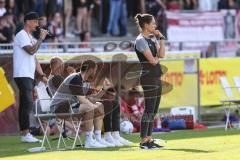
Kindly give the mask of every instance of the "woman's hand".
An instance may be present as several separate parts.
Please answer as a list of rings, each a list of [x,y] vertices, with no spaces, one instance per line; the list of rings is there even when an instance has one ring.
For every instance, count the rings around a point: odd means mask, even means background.
[[[153,34],[159,39],[160,37],[164,37],[162,33],[158,30],[155,30]]]

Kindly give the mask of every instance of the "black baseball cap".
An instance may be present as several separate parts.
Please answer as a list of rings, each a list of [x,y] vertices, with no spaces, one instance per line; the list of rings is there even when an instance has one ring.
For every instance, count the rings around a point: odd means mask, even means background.
[[[24,18],[24,22],[26,22],[28,20],[39,20],[40,19],[38,13],[34,12],[30,12],[26,14]]]

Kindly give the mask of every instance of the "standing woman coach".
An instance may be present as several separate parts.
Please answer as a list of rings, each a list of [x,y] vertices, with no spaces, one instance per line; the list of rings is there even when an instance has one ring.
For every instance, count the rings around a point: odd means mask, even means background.
[[[159,63],[159,58],[164,58],[165,54],[165,47],[164,36],[156,29],[157,25],[153,16],[149,14],[137,14],[135,18],[137,24],[139,25],[140,33],[136,39],[135,44],[135,50],[142,67],[142,73],[140,79],[140,83],[142,86],[144,92],[144,96],[145,106],[143,115],[141,121],[141,131],[140,135],[141,137],[140,148],[145,149],[150,149],[159,148],[163,147],[155,143],[152,137],[153,121],[159,107],[161,97],[162,89],[160,78],[162,74],[161,67]]]
[[[36,29],[38,25],[38,21],[39,17],[37,13],[33,12],[25,14],[24,21],[24,29],[23,29],[17,33],[14,39],[13,52],[13,76],[16,83],[19,89],[19,121],[21,140],[23,142],[38,142],[40,141],[29,133],[29,113],[33,106],[33,99],[32,94],[33,86],[35,71],[42,77],[42,81],[47,82],[47,79],[37,59],[36,58],[35,54],[39,48],[42,42],[45,38],[48,32],[45,30],[41,30],[40,34],[40,38],[37,40],[33,38],[32,34]]]

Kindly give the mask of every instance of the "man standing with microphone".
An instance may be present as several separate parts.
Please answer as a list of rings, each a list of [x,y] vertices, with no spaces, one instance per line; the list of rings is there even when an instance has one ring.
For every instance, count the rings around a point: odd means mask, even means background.
[[[24,20],[24,28],[16,34],[14,39],[13,50],[13,76],[16,83],[19,89],[19,121],[21,140],[23,142],[31,143],[32,142],[39,142],[41,141],[34,137],[29,133],[29,113],[33,106],[33,99],[32,94],[33,86],[35,71],[41,76],[43,82],[46,83],[47,79],[36,57],[37,50],[38,50],[42,42],[45,38],[48,33],[48,30],[41,30],[40,36],[38,40],[33,38],[32,34],[38,26],[39,15],[35,12],[30,12],[25,15]]]

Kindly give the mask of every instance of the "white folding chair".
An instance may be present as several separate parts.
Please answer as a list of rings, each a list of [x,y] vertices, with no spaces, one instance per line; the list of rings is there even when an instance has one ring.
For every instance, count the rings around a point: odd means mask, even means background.
[[[36,99],[35,104],[35,115],[33,115],[37,118],[44,135],[43,138],[42,142],[41,147],[44,147],[45,140],[46,141],[51,151],[52,149],[52,148],[47,135],[47,129],[49,126],[48,120],[51,118],[54,118],[54,116],[50,115],[50,105],[51,99],[47,93],[46,90],[44,83],[40,82],[35,88],[37,93],[38,99]],[[45,121],[47,125],[45,129],[42,122],[43,121]]]
[[[230,86],[226,77],[220,77],[219,79],[221,83],[223,90],[224,90],[226,95],[228,99],[225,99],[220,101],[223,105],[224,106],[225,106],[224,110],[225,110],[226,119],[225,130],[229,129],[228,128],[228,125],[230,125],[230,120],[229,120],[231,109],[231,105],[234,104],[238,104],[236,105],[240,104],[240,99],[237,99],[235,98],[233,93],[232,90],[234,88],[236,89],[236,87],[235,87]]]
[[[57,125],[60,134],[59,135],[57,149],[60,149],[60,145],[62,141],[66,150],[67,146],[63,136],[62,137],[62,133],[64,129],[64,124],[65,120],[69,120],[72,125],[73,125],[76,135],[75,135],[73,144],[71,148],[74,149],[76,145],[76,141],[79,140],[81,147],[82,143],[79,134],[80,126],[81,118],[80,120],[81,115],[79,113],[75,113],[73,112],[70,104],[68,100],[68,105],[66,105],[66,108],[61,108],[56,112],[52,113],[50,110],[51,99],[47,93],[45,84],[41,83],[36,87],[36,90],[38,95],[38,99],[36,100],[35,107],[35,116],[38,120],[44,135],[41,147],[44,147],[44,143],[47,142],[49,149],[52,150],[51,144],[50,144],[47,131],[47,127],[49,127],[48,119],[49,120],[55,118],[60,121],[60,125]],[[47,121],[47,125],[45,129],[42,122],[43,121]],[[75,120],[77,120],[77,124],[73,124]],[[60,102],[64,99],[59,99]],[[66,99],[63,100],[66,101]]]
[[[233,79],[235,86],[238,90],[238,91],[240,95],[240,77],[236,76],[234,76]],[[239,120],[238,129],[240,129],[240,115],[238,115]],[[240,105],[237,105],[239,111],[240,113]]]
[[[72,125],[74,129],[75,133],[75,135],[73,143],[71,147],[71,149],[74,149],[76,147],[76,143],[78,139],[80,143],[80,146],[83,146],[79,135],[81,123],[81,119],[82,117],[81,113],[74,113],[71,106],[69,102],[71,101],[67,100],[66,102],[66,99],[59,99],[60,102],[59,105],[54,106],[54,115],[57,117],[55,118],[61,121],[59,128],[60,132],[57,148],[60,149],[60,145],[62,141],[63,143],[65,148],[67,148],[67,146],[63,136],[61,133],[64,131],[64,125],[65,121],[69,121]],[[61,103],[62,102],[65,104],[61,105]],[[76,120],[77,124],[74,123]]]

